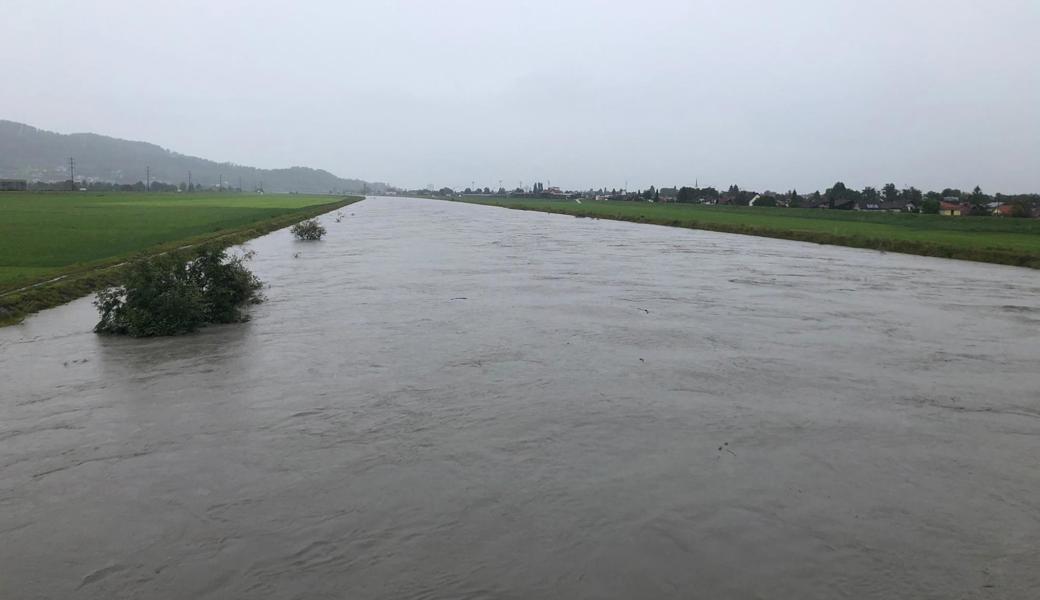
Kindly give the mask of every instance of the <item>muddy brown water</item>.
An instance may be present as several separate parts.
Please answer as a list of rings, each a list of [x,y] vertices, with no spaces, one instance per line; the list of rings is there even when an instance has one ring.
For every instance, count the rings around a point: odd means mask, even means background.
[[[1040,273],[1024,269],[433,201],[371,198],[322,219],[330,233],[321,243],[299,243],[284,230],[253,241],[255,269],[270,285],[251,322],[172,339],[136,340],[99,337],[89,332],[97,317],[87,298],[0,331],[0,598],[260,598],[1040,598]]]

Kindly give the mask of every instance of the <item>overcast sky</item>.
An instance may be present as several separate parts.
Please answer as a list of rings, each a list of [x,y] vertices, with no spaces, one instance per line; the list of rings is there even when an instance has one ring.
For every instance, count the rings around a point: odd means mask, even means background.
[[[156,143],[182,153],[264,167],[304,165],[404,186],[514,186],[539,180],[570,188],[691,184],[808,191],[842,180],[853,187],[890,182],[927,188],[983,186],[986,191],[1040,191],[1040,1],[1036,0],[587,0],[293,0],[5,0],[0,37],[0,117],[63,133],[88,131]]]

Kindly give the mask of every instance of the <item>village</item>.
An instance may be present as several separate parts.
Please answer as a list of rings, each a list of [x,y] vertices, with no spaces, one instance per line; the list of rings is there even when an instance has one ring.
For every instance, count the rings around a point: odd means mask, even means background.
[[[839,182],[824,192],[801,194],[794,190],[786,192],[742,190],[734,184],[724,191],[711,187],[653,187],[634,191],[614,189],[567,190],[537,183],[529,187],[518,187],[510,191],[500,186],[496,192],[489,187],[468,187],[458,192],[448,187],[400,192],[416,196],[537,199],[586,201],[617,201],[696,204],[718,206],[820,209],[894,213],[933,214],[950,217],[983,216],[1026,218],[1040,218],[1040,194],[986,194],[978,187],[968,193],[954,188],[927,192],[911,187],[900,190],[893,184],[888,184],[879,189],[872,187],[854,190]]]

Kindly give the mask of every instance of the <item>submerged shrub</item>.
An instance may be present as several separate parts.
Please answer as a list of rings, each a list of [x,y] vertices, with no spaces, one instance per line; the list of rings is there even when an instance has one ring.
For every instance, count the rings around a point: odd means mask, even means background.
[[[137,262],[130,266],[122,286],[98,292],[94,303],[102,317],[94,329],[98,333],[122,334],[137,337],[164,336],[193,332],[205,324],[242,322],[249,318],[241,309],[246,303],[260,303],[262,284],[243,263],[251,256],[229,257],[224,249],[212,247],[202,249],[194,256],[168,254]]]
[[[291,228],[291,232],[300,240],[311,241],[320,240],[326,233],[326,229],[315,219],[309,219],[296,224]]]

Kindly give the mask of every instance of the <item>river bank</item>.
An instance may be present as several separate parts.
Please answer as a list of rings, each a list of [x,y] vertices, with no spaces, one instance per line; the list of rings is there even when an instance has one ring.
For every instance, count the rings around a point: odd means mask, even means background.
[[[19,322],[27,315],[71,301],[105,287],[118,284],[125,263],[145,257],[204,244],[231,246],[351,204],[363,198],[354,196],[328,202],[322,197],[248,197],[222,196],[193,198],[122,194],[105,194],[104,203],[93,202],[93,198],[81,199],[70,194],[68,200],[44,194],[22,195],[38,204],[37,198],[48,200],[59,210],[45,212],[35,207],[29,217],[5,224],[8,229],[17,227],[22,238],[32,229],[31,243],[13,239],[0,255],[0,262],[13,273],[23,261],[15,252],[38,261],[40,254],[57,246],[76,263],[64,268],[34,269],[35,277],[7,278],[0,290],[0,327]],[[65,217],[70,223],[69,228],[75,232],[73,239],[55,239],[63,234],[50,230]],[[104,237],[122,226],[129,241],[117,239],[105,244]],[[13,197],[1,197],[0,211],[9,209]],[[85,260],[79,257],[100,255],[105,257]],[[93,221],[80,218],[85,211]],[[110,250],[124,247],[134,248],[129,251]]]
[[[467,197],[456,201],[523,210],[705,230],[917,255],[957,259],[1040,269],[1040,220],[990,217],[942,217],[935,215],[894,214],[828,210],[757,207],[718,207],[689,204],[657,204],[645,202],[587,201],[580,204],[572,200],[521,200],[506,198]]]

